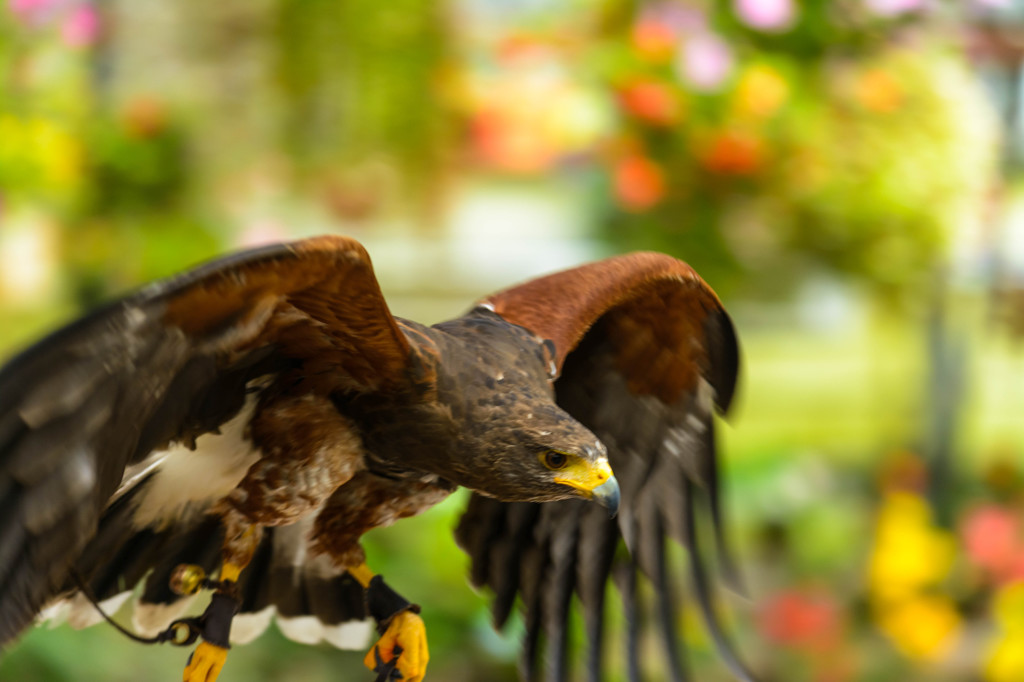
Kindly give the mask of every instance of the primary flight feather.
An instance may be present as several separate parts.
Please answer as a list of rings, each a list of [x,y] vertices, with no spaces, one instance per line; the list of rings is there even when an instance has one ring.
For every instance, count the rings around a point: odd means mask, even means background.
[[[455,537],[472,559],[472,581],[493,591],[494,623],[503,626],[518,599],[526,619],[522,675],[535,680],[544,649],[549,679],[568,678],[567,620],[574,594],[581,602],[589,645],[585,664],[589,680],[601,676],[606,584],[613,579],[622,591],[627,619],[628,678],[641,676],[636,607],[638,574],[647,577],[659,594],[657,617],[671,677],[685,680],[665,551],[670,538],[687,547],[697,601],[727,663],[738,679],[753,679],[718,627],[694,522],[696,490],[705,491],[719,555],[728,575],[732,567],[722,539],[712,414],[727,409],[734,390],[739,355],[731,322],[711,289],[684,263],[664,254],[632,253],[541,278],[485,298],[462,317],[429,327],[390,315],[363,247],[350,238],[322,237],[243,252],[145,288],[72,323],[12,359],[0,370],[0,647],[12,641],[43,612],[84,626],[100,619],[88,598],[114,611],[143,580],[132,624],[143,637],[169,631],[202,586],[215,590],[207,611],[187,625],[203,637],[184,674],[190,682],[213,682],[224,663],[228,642],[254,639],[275,615],[284,633],[298,640],[352,646],[372,618],[382,636],[365,661],[383,676],[395,669],[408,682],[422,680],[429,655],[418,607],[402,598],[367,567],[359,540],[365,532],[426,510],[463,485],[474,492]]]

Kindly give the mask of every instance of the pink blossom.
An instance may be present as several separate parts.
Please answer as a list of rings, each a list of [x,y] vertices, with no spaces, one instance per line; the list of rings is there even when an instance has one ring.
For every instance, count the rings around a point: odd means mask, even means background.
[[[706,30],[707,24],[707,18],[704,12],[698,8],[673,2],[664,2],[645,5],[641,11],[639,22],[652,21],[667,28],[676,34],[689,33]]]
[[[13,15],[22,22],[37,25],[45,22],[50,18],[65,4],[65,0],[9,0],[8,6]]]
[[[884,16],[894,16],[923,8],[926,4],[926,0],[865,0],[865,4],[869,9],[877,14]]]
[[[787,29],[794,23],[796,15],[796,8],[792,0],[734,0],[735,11],[743,22],[753,28],[766,31],[781,31]]]
[[[16,14],[21,14],[33,11],[42,1],[44,4],[46,0],[9,0],[9,9]]]
[[[29,13],[42,11],[59,2],[59,0],[9,0],[9,4],[10,10],[16,14],[22,15]]]
[[[87,47],[93,44],[99,36],[100,23],[97,11],[91,4],[81,4],[76,7],[68,14],[63,23],[61,31],[62,37],[66,44],[73,47]]]
[[[690,83],[696,90],[713,91],[718,89],[732,72],[734,59],[729,45],[717,35],[710,33],[702,33],[687,39],[677,61],[677,69],[682,77]]]

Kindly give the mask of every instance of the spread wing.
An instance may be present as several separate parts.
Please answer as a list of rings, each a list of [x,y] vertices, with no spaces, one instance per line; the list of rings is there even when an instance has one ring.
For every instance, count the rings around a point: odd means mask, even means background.
[[[383,391],[406,385],[411,348],[387,309],[364,248],[352,239],[323,237],[290,244],[265,247],[218,260],[173,279],[153,284],[74,323],[23,352],[0,369],[0,645],[16,636],[66,581],[69,567],[94,535],[101,513],[124,480],[126,468],[144,461],[149,454],[174,442],[194,443],[197,436],[214,431],[240,413],[247,394],[259,389],[259,379],[289,369],[300,369],[304,380],[323,390]]]
[[[492,613],[497,627],[504,625],[518,596],[524,606],[526,629],[521,670],[527,679],[537,679],[542,647],[546,647],[547,678],[567,680],[569,663],[568,620],[574,593],[581,604],[588,641],[586,667],[589,680],[601,680],[606,584],[610,581],[619,586],[627,622],[627,668],[630,681],[642,678],[638,648],[643,605],[637,583],[641,576],[653,584],[657,603],[654,615],[664,643],[666,679],[686,680],[676,627],[678,578],[670,568],[669,539],[684,545],[688,553],[692,586],[710,632],[729,667],[740,680],[753,679],[726,639],[713,610],[708,577],[699,545],[695,512],[700,501],[712,520],[719,561],[727,577],[736,578],[722,537],[712,412],[726,410],[732,397],[738,366],[738,350],[732,324],[714,293],[687,264],[665,255],[638,252],[531,281],[485,300],[500,316],[554,342],[554,361],[560,373],[554,385],[558,403],[605,442],[622,494],[619,517],[611,521],[599,506],[578,500],[543,504],[503,503],[474,494],[457,530],[457,541],[471,556],[472,581],[493,591]]]

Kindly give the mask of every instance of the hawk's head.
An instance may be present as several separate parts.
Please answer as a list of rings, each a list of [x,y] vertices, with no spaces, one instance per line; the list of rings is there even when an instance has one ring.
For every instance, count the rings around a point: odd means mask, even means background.
[[[467,453],[458,483],[483,494],[506,501],[522,501],[543,502],[580,497],[593,500],[605,506],[614,515],[619,505],[619,488],[608,461],[607,448],[596,436],[552,402],[550,397],[524,401],[525,395],[520,394],[521,405],[510,405],[500,417],[492,413],[486,421],[475,422],[477,427],[466,431],[471,440],[465,443],[475,451],[471,455]]]
[[[589,430],[555,403],[549,359],[537,337],[492,315],[467,321],[461,328],[449,329],[466,340],[459,357],[473,358],[473,362],[457,367],[451,362],[447,367],[456,371],[448,377],[454,390],[449,395],[457,405],[453,411],[461,423],[451,481],[500,500],[544,502],[579,497],[596,500],[615,514],[619,501],[619,489],[609,464],[606,446]]]

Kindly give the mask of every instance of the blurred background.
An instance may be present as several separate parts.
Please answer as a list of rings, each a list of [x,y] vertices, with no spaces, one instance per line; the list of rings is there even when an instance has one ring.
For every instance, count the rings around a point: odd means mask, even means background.
[[[429,323],[459,314],[477,297],[530,276],[630,249],[664,250],[691,263],[720,294],[739,327],[744,364],[738,403],[722,431],[727,510],[751,595],[722,594],[730,626],[750,664],[767,678],[799,682],[1024,680],[1024,3],[1014,0],[443,0],[4,0],[0,13],[0,345],[4,357],[91,305],[230,249],[322,233],[351,234],[366,243],[394,313]],[[485,599],[466,586],[466,561],[450,536],[466,498],[457,495],[430,513],[368,536],[370,563],[423,608],[430,628],[432,680],[514,680],[518,633],[490,631]],[[34,629],[0,660],[0,680],[177,679],[186,651],[132,644],[105,625],[79,632],[64,627]],[[273,628],[256,643],[234,651],[220,680],[370,680],[357,654],[291,644]],[[729,680],[693,611],[682,613],[694,680]]]

